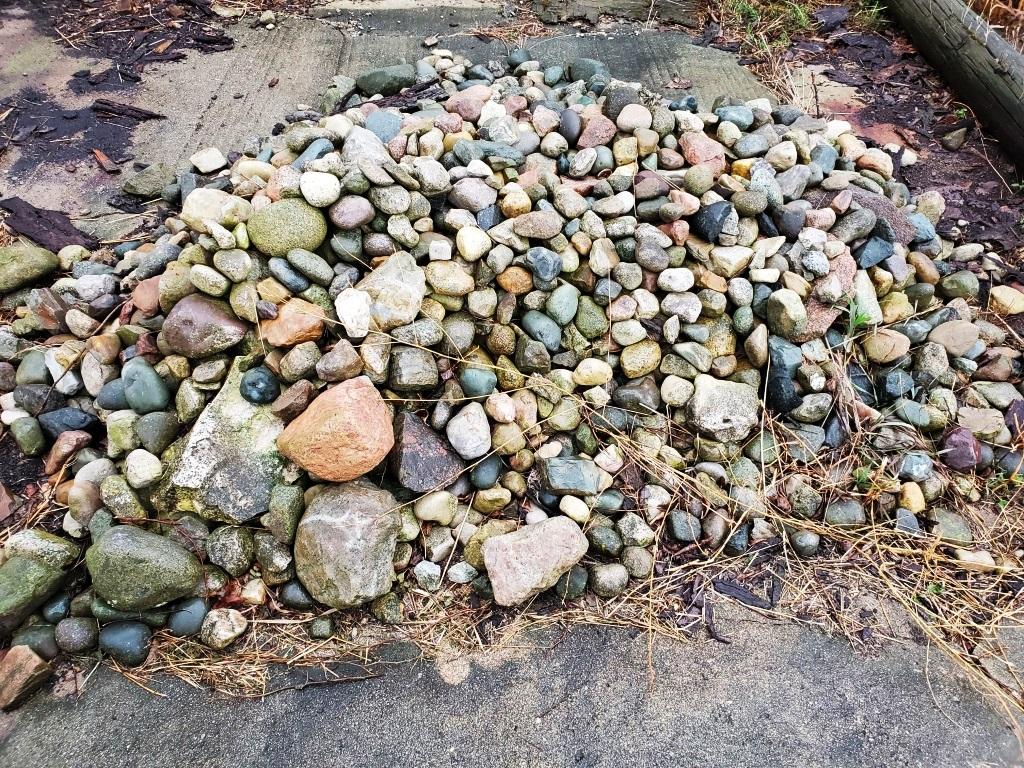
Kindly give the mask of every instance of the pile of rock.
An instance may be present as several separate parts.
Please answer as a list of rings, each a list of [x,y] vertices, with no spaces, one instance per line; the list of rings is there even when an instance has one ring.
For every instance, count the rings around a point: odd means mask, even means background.
[[[598,60],[546,66],[523,50],[483,66],[437,49],[420,61],[336,80],[319,111],[301,106],[281,134],[226,155],[213,148],[196,153],[188,173],[153,165],[126,181],[125,190],[182,206],[148,237],[93,254],[72,245],[56,255],[22,243],[0,250],[0,290],[18,318],[0,332],[0,417],[24,454],[42,457],[65,513],[62,536],[29,529],[8,539],[0,572],[0,632],[45,657],[99,646],[122,664],[140,664],[156,626],[222,648],[245,631],[247,608],[276,600],[292,609],[369,607],[382,622],[403,620],[402,591],[463,584],[507,607],[553,587],[561,599],[617,595],[653,572],[656,542],[737,552],[779,536],[803,556],[815,554],[820,526],[888,526],[940,541],[975,568],[995,565],[946,498],[978,493],[959,473],[1019,471],[1024,420],[1020,357],[1003,328],[982,318],[978,294],[998,316],[1024,312],[1024,292],[999,282],[998,265],[979,244],[955,245],[937,234],[944,201],[935,192],[912,193],[894,177],[893,155],[858,140],[846,122],[815,119],[792,107],[721,99],[705,114],[691,98],[670,103],[636,85],[615,81]],[[843,449],[854,430],[868,433],[864,445],[900,458],[875,473],[871,494],[822,492],[813,468],[829,449]],[[90,586],[73,594],[62,587],[84,548]],[[435,80],[440,98],[390,96]],[[332,632],[328,618],[312,623],[315,635]],[[230,589],[234,607],[210,609]],[[58,269],[51,287],[28,287]]]

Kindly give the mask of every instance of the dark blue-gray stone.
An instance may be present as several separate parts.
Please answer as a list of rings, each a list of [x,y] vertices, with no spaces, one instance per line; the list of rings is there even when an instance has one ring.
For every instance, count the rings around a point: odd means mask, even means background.
[[[310,610],[315,606],[315,602],[303,585],[297,580],[291,580],[282,586],[278,593],[278,597],[283,604],[290,608],[297,610]]]
[[[771,376],[768,380],[766,387],[766,404],[769,410],[781,414],[787,413],[801,404],[802,397],[798,394],[794,380],[788,376],[780,374]]]
[[[13,634],[11,641],[11,646],[20,645],[27,646],[38,655],[44,659],[51,660],[57,656],[60,650],[55,640],[55,627],[51,624],[33,624]]]
[[[276,257],[269,260],[268,265],[269,270],[272,276],[282,283],[287,289],[293,293],[300,293],[308,289],[311,284],[309,280],[295,269],[292,266],[285,258]]]
[[[66,407],[40,414],[38,418],[40,425],[49,438],[54,439],[62,433],[68,431],[94,431],[100,423],[96,416],[72,407]]]
[[[791,378],[796,375],[797,370],[803,361],[803,354],[800,348],[794,344],[779,336],[771,335],[768,340],[769,368],[771,375],[785,375]]]
[[[196,597],[183,600],[173,606],[169,612],[167,624],[168,631],[173,635],[180,637],[190,637],[198,634],[208,610],[208,605],[204,599]]]
[[[118,663],[124,666],[135,667],[144,663],[148,655],[152,633],[149,627],[141,622],[131,621],[125,621],[106,625],[100,630],[99,639],[99,649]]]
[[[246,372],[243,376],[239,387],[242,397],[252,403],[265,404],[272,402],[280,395],[280,384],[276,376],[265,366],[258,366]]]
[[[898,473],[901,480],[905,481],[922,482],[928,478],[933,474],[934,464],[932,460],[926,453],[919,451],[912,451],[903,455],[899,463]]]
[[[473,486],[478,489],[485,489],[493,487],[498,481],[500,475],[504,468],[501,458],[496,454],[491,454],[476,465],[472,471],[470,476],[470,480]]]
[[[560,273],[562,269],[562,259],[561,255],[545,247],[536,246],[531,248],[527,251],[526,258],[527,265],[536,279],[546,282],[553,281]]]
[[[123,379],[119,378],[108,382],[101,387],[96,399],[96,405],[105,410],[126,410],[130,407],[125,396],[125,384]]]
[[[862,269],[867,269],[876,265],[887,259],[893,255],[894,251],[893,243],[875,236],[873,236],[864,243],[855,249],[853,254]]]
[[[56,624],[67,616],[70,610],[71,602],[71,596],[67,593],[59,593],[44,604],[41,610],[41,614],[46,621],[52,624]]]

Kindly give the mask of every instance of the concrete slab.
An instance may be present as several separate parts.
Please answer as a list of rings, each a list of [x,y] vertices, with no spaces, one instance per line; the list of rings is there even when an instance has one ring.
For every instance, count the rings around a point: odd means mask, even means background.
[[[580,627],[546,649],[480,656],[444,665],[406,663],[381,669],[381,677],[363,682],[289,690],[262,701],[228,701],[171,681],[156,683],[167,698],[156,698],[106,668],[96,672],[78,703],[41,694],[1,722],[0,765],[49,767],[138,765],[153,768],[189,766],[275,766],[341,765],[353,768],[419,765],[500,768],[506,766],[670,767],[697,766],[830,768],[1012,766],[1021,762],[1013,736],[945,660],[919,646],[889,649],[872,658],[856,657],[847,643],[792,624],[769,624],[737,607],[716,611],[718,626],[733,642],[655,640],[649,654],[647,637],[619,630]]]

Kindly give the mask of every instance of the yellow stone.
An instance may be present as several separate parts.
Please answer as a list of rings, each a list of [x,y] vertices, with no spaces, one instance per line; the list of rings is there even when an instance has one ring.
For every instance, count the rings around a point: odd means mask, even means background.
[[[912,316],[914,312],[914,309],[906,295],[901,291],[895,291],[888,294],[881,299],[880,304],[882,311],[884,324],[890,324],[902,321]]]
[[[472,140],[472,136],[467,130],[453,133],[446,134],[443,140],[443,147],[446,152],[452,151],[457,142],[462,139]]]
[[[900,502],[900,506],[915,514],[919,514],[925,511],[927,506],[925,498],[921,488],[916,482],[906,482],[901,486]]]
[[[989,296],[989,309],[997,314],[1006,316],[1024,313],[1024,292],[1007,285],[1001,285],[991,288]]]

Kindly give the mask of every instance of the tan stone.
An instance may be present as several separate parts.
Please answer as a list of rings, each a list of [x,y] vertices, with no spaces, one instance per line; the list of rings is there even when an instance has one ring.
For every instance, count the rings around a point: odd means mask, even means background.
[[[866,337],[863,342],[863,348],[870,361],[877,363],[889,363],[905,355],[910,350],[910,338],[896,331],[885,328],[880,328]]]
[[[559,577],[579,561],[587,551],[588,542],[576,522],[565,516],[557,516],[506,534],[486,538],[482,548],[483,558],[492,586],[495,600],[499,605],[508,606],[518,604],[554,585]]]
[[[381,462],[393,446],[394,438],[390,412],[380,394],[367,377],[360,376],[328,389],[316,398],[302,414],[288,425],[277,441],[278,449],[284,456],[319,478],[334,482],[343,482],[360,477]]]

